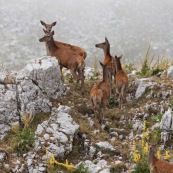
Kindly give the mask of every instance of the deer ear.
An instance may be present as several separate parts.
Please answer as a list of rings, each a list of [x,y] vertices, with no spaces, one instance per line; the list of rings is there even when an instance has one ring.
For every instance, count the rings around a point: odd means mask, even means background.
[[[47,34],[48,32],[43,28],[44,33]]]
[[[115,57],[116,60],[118,58],[116,54]]]
[[[107,38],[108,37],[105,37],[105,40],[108,44],[109,42]]]
[[[54,22],[50,25],[53,26],[57,25],[56,24],[56,22]]]
[[[54,35],[54,31],[52,31],[51,33],[52,37]]]
[[[46,26],[46,24],[42,21],[39,22],[44,26]]]

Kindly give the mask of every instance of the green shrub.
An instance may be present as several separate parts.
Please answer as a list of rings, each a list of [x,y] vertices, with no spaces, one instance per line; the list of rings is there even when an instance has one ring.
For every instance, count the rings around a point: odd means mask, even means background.
[[[109,98],[109,108],[113,108],[114,106],[118,106],[118,102],[114,95],[111,95]]]
[[[29,150],[33,145],[35,133],[29,128],[25,128],[21,131],[17,132],[16,136],[17,138],[17,145],[16,149],[18,152],[22,154],[28,151],[29,151]]]

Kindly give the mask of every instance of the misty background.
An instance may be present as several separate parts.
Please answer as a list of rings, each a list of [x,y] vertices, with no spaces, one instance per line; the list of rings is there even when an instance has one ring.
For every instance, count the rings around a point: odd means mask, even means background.
[[[105,35],[108,39],[111,46],[111,55],[116,55],[124,54],[123,59],[125,64],[133,63],[139,65],[147,50],[149,44],[151,41],[151,52],[155,57],[162,56],[172,59],[173,47],[173,0],[0,0],[0,28],[1,32],[0,41],[0,63],[13,70],[18,70],[25,66],[28,63],[29,59],[37,58],[46,55],[46,51],[44,43],[40,43],[39,40],[44,34],[42,29],[43,27],[40,23],[40,19],[47,23],[51,23],[57,20],[57,24],[54,28],[55,33],[54,38],[59,41],[79,46],[85,49],[88,55],[86,61],[88,66],[93,67],[93,59],[96,55],[99,60],[103,61],[103,50],[95,48],[95,44],[99,43],[104,41]]]

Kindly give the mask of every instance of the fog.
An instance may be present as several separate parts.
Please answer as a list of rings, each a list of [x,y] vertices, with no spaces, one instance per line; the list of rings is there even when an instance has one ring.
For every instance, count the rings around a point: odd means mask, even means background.
[[[158,56],[164,56],[172,59],[173,47],[173,9],[173,1],[169,0],[7,0],[0,0],[0,27],[1,31],[0,44],[0,63],[9,68],[14,70],[19,69],[26,65],[29,60],[46,55],[46,51],[44,43],[40,43],[39,40],[44,34],[42,28],[44,27],[40,24],[40,20],[50,23],[57,21],[57,24],[54,28],[55,33],[54,38],[56,40],[76,45],[85,49],[88,55],[86,60],[87,62],[87,66],[93,66],[93,59],[96,55],[100,61],[103,59],[103,51],[95,48],[95,44],[104,41],[105,35],[108,39],[111,46],[111,53],[113,56],[123,54],[123,60],[125,64],[132,63],[137,64],[138,66],[144,56],[150,42],[151,42],[151,53],[157,59]]]

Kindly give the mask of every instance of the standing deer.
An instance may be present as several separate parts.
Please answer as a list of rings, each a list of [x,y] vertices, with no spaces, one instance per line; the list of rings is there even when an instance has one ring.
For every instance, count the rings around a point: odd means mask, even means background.
[[[123,71],[122,66],[120,60],[122,58],[122,54],[120,57],[117,57],[115,54],[115,65],[116,73],[115,78],[116,78],[115,82],[116,86],[116,92],[119,96],[119,106],[122,111],[122,106],[124,99],[125,101],[126,92],[128,85],[128,78],[127,74]]]
[[[59,47],[55,44],[53,36],[54,35],[54,31],[53,31],[50,33],[46,31],[43,29],[45,33],[44,37],[38,40],[41,42],[47,42],[48,49],[50,53],[50,56],[54,56],[58,59],[60,67],[61,73],[62,75],[62,68],[64,67],[68,69],[70,69],[71,74],[73,75],[77,82],[77,85],[81,80],[81,89],[83,93],[84,80],[85,78],[84,74],[85,62],[83,58],[80,55],[76,54],[73,52],[62,47]]]
[[[110,95],[111,75],[112,70],[110,66],[105,65],[100,62],[100,64],[103,70],[103,80],[94,86],[91,90],[90,94],[90,98],[92,106],[92,108],[95,114],[99,120],[100,123],[102,123],[104,119],[104,110],[108,104],[108,102]]]
[[[110,45],[108,40],[105,36],[105,42],[94,45],[98,48],[99,48],[103,49],[104,55],[103,65],[104,64],[110,66],[112,69],[112,73],[111,80],[112,82],[112,76],[115,77],[116,70],[115,69],[115,65],[114,58],[111,56],[110,51]]]
[[[155,155],[156,149],[156,144],[151,144],[150,142],[149,146],[148,161],[149,166],[150,170],[150,173],[173,173],[173,164],[171,164],[163,160],[158,159]]]
[[[68,49],[76,53],[77,54],[79,54],[81,56],[85,59],[87,56],[87,54],[84,49],[80,48],[80,47],[65,43],[57,41],[55,41],[55,44],[59,47],[63,47]],[[43,26],[45,27],[46,31],[50,33],[52,28],[52,27],[56,25],[56,22],[54,22],[51,24],[46,24],[45,22],[41,21],[40,21]],[[47,55],[50,56],[50,54],[47,49],[47,42],[46,45]]]

